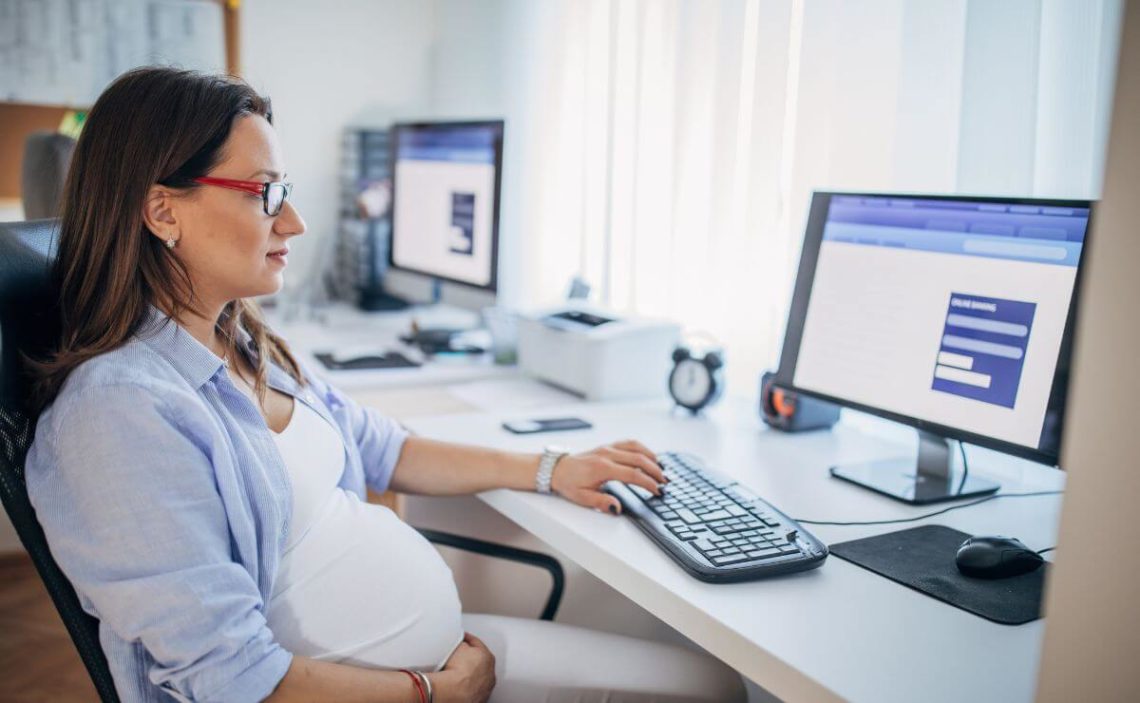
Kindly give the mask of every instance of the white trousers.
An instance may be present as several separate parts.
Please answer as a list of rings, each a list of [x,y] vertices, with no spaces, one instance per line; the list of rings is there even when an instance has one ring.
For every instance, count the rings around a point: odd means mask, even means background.
[[[742,679],[736,671],[711,656],[677,646],[552,622],[486,614],[463,614],[464,629],[480,638],[496,657],[496,685],[489,703],[669,703],[696,702],[744,703],[747,698]]]

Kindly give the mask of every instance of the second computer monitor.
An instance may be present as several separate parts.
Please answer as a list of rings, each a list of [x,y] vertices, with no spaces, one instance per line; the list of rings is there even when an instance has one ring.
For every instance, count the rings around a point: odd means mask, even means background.
[[[1091,203],[1083,201],[829,193],[814,194],[779,376],[782,385],[915,426],[921,433],[918,486],[902,485],[902,495],[878,481],[897,481],[905,474],[895,468],[847,470],[841,467],[833,473],[907,500],[925,502],[956,497],[957,483],[950,483],[948,495],[923,495],[922,452],[946,453],[936,446],[938,437],[959,439],[1050,464],[1058,461],[1079,267],[1089,222]]]
[[[391,140],[393,182],[392,229],[389,263],[393,267],[493,292],[497,290],[498,224],[503,142],[503,121],[483,121],[479,122],[430,122],[397,124],[393,127]]]

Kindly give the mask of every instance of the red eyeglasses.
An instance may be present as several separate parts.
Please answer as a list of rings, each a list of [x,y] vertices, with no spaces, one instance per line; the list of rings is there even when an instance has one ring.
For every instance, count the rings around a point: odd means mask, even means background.
[[[265,213],[270,216],[275,216],[279,214],[285,202],[290,196],[294,184],[283,182],[259,182],[227,179],[210,177],[198,177],[193,181],[206,185],[211,185],[240,191],[261,196]]]

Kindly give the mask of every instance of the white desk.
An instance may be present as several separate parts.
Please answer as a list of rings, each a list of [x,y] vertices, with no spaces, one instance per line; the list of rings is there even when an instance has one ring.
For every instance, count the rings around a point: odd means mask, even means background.
[[[735,668],[784,700],[923,701],[1028,701],[1033,699],[1044,621],[1014,627],[998,625],[913,591],[833,556],[814,571],[745,584],[711,585],[690,578],[631,523],[551,497],[499,489],[479,495],[482,500]],[[790,435],[764,430],[750,403],[732,400],[702,419],[670,413],[667,401],[636,403],[576,404],[563,408],[543,408],[542,415],[578,415],[595,423],[593,431],[514,437],[500,428],[500,415],[479,413],[412,419],[407,425],[424,436],[533,452],[553,440],[577,450],[628,437],[637,438],[656,450],[684,450],[731,474],[796,519],[869,520],[907,517],[932,510],[907,506],[829,477],[826,468],[837,460],[854,461],[913,451],[904,432],[884,428],[876,421],[847,420],[832,432]],[[969,533],[1012,534],[1037,550],[1054,544],[1061,496],[1001,499],[927,520]],[[971,469],[1001,479],[1005,492],[1063,489],[1063,473],[971,448]],[[827,544],[900,529],[913,524],[876,527],[811,527]]]
[[[473,312],[442,305],[418,305],[402,311],[369,313],[345,304],[333,304],[315,310],[321,319],[312,319],[306,316],[290,320],[282,310],[266,310],[267,321],[315,371],[346,391],[375,388],[384,389],[444,385],[489,378],[506,377],[518,373],[513,367],[496,366],[488,355],[446,354],[436,355],[417,368],[403,368],[329,371],[314,355],[320,352],[349,349],[362,353],[366,350],[396,349],[417,360],[417,352],[402,344],[397,337],[408,332],[413,318],[425,326],[472,327],[478,325],[478,315]]]

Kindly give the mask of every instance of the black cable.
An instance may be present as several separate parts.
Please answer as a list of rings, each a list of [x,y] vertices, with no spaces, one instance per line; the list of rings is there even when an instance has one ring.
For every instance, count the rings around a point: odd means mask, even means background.
[[[963,473],[957,493],[961,494],[966,483],[969,471],[967,458],[963,441],[957,440],[961,455],[963,464]]]
[[[1058,495],[1064,491],[1041,491],[1039,492],[1015,493],[994,494],[970,502],[952,506],[933,512],[914,517],[901,519],[873,521],[853,521],[849,522],[831,521],[817,521],[793,518],[797,522],[808,525],[845,526],[878,525],[912,522],[921,520],[955,510],[974,506],[994,499],[1010,497],[1024,497],[1050,495]]]
[[[1056,546],[1054,546],[1037,551],[1036,553],[1040,555],[1054,550],[1056,549]]]

